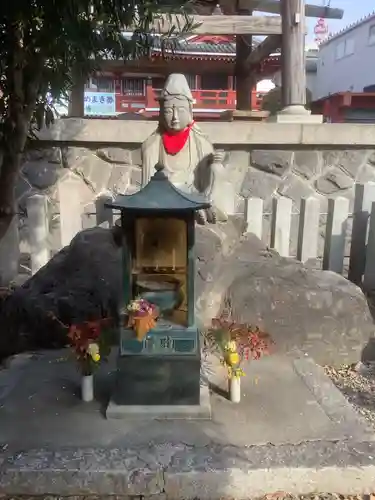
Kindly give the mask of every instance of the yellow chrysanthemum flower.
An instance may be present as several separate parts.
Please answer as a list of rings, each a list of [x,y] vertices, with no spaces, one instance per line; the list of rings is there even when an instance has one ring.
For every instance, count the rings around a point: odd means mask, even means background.
[[[88,350],[89,355],[90,355],[94,362],[96,362],[100,361],[100,358],[99,347],[97,344],[93,343],[89,345]]]
[[[228,364],[231,366],[235,366],[239,364],[240,360],[239,354],[236,352],[231,352],[228,356]]]

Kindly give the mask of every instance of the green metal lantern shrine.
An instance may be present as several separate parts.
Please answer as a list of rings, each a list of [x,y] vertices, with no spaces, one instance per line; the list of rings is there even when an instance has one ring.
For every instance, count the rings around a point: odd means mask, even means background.
[[[195,301],[194,297],[195,277],[195,220],[197,211],[210,208],[210,203],[200,195],[182,192],[170,182],[161,165],[157,165],[155,174],[144,188],[132,195],[122,195],[106,206],[121,211],[122,244],[123,252],[123,294],[121,298],[122,310],[126,318],[128,306],[136,299],[143,299],[156,308],[157,314],[152,328],[142,337],[137,336],[136,331],[124,321],[120,324],[118,370],[112,401],[113,405],[199,405],[200,369],[200,351],[198,330],[195,323]]]

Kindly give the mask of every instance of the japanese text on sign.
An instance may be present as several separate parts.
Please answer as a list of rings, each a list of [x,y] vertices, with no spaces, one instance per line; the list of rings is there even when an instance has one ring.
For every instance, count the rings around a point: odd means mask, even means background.
[[[84,97],[84,105],[85,115],[97,116],[112,115],[116,115],[116,105],[115,94],[109,93],[85,92]]]

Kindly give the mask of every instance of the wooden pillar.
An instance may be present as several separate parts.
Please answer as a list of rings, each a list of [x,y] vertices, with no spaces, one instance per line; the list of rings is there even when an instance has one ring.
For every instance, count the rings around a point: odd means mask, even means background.
[[[253,82],[252,75],[246,63],[247,60],[252,51],[252,35],[236,35],[236,61],[235,65],[236,87],[236,109],[243,111],[251,111],[251,93],[253,86]],[[252,11],[244,10],[239,10],[237,15],[252,15]]]
[[[154,91],[152,85],[152,79],[148,78],[146,82],[146,89],[145,93],[146,97],[146,103],[145,108],[152,107],[158,107],[159,105],[155,100],[155,96]]]
[[[251,109],[253,110],[257,110],[257,99],[256,84],[253,83],[253,85],[251,89]]]
[[[281,57],[282,79],[282,100],[284,111],[289,110],[298,114],[306,112],[305,108],[306,102],[306,80],[305,57],[305,0],[281,0],[282,30],[282,50]]]

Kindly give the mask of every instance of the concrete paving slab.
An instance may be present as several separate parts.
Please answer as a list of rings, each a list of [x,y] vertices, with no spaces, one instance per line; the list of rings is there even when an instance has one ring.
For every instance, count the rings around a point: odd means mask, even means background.
[[[151,424],[148,418],[123,420],[105,419],[105,410],[108,403],[115,364],[113,358],[96,373],[96,402],[83,404],[79,396],[79,374],[67,351],[38,354],[29,358],[28,362],[16,363],[6,370],[0,371],[0,385],[3,389],[0,395],[0,442],[12,448],[22,449],[48,447],[54,449],[64,446],[85,447],[103,447],[142,446],[152,442],[182,443],[199,446],[214,443],[236,446],[247,446],[265,444],[299,443],[304,441],[352,439],[364,440],[373,435],[373,431],[355,412],[350,405],[319,368],[310,359],[294,359],[280,355],[270,356],[250,365],[242,382],[242,401],[238,406],[225,399],[225,374],[214,369],[210,378],[215,386],[211,398],[212,419],[207,421],[191,420],[153,420]]]
[[[296,445],[266,445],[247,448],[211,445],[201,447],[169,444],[159,445],[150,444],[146,447],[113,449],[87,448],[62,449],[58,451],[44,450],[31,450],[10,455],[0,468],[0,492],[10,496],[53,495],[61,497],[99,495],[114,497],[156,499],[159,494],[166,500],[219,500],[227,499],[246,500],[278,491],[301,495],[317,492],[340,492],[347,495],[368,494],[375,490],[375,443],[315,442]]]
[[[225,373],[217,369],[216,359],[207,371],[212,388],[212,420],[106,420],[104,416],[115,364],[113,359],[96,374],[96,402],[87,404],[79,400],[79,374],[66,351],[38,354],[13,360],[8,369],[0,372],[0,492],[9,495],[114,495],[171,500],[235,498],[239,500],[281,490],[296,494],[305,494],[315,491],[340,491],[350,494],[369,493],[375,490],[375,447],[373,432],[312,360],[275,355],[250,365],[243,380],[241,404],[230,404],[225,398]]]

